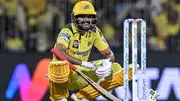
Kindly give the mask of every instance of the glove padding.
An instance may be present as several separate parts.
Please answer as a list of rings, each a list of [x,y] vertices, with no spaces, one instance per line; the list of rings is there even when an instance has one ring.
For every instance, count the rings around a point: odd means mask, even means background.
[[[110,59],[104,59],[98,63],[97,62],[97,66],[98,66],[100,67],[96,69],[98,70],[95,71],[96,74],[100,79],[103,78],[107,77],[111,75],[112,63],[108,60]]]
[[[94,70],[96,69],[96,65],[92,62],[88,62],[82,61],[81,66],[84,67]]]

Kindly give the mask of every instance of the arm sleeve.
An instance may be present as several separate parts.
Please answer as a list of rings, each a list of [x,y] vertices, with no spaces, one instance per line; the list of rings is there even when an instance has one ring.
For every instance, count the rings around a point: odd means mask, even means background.
[[[96,33],[96,37],[95,39],[94,46],[100,51],[102,51],[108,48],[109,46],[107,42],[99,29],[98,30]]]
[[[68,48],[70,39],[72,35],[72,32],[67,28],[63,28],[60,32],[57,38],[57,39],[56,43],[60,43],[64,45],[65,46],[67,47],[65,48]]]

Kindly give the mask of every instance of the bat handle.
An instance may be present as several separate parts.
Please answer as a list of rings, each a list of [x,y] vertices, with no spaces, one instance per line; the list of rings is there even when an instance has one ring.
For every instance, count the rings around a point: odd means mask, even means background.
[[[77,68],[67,60],[57,52],[58,51],[52,48],[51,51],[57,58],[63,61],[67,61],[69,64],[71,69],[75,71],[77,71]]]

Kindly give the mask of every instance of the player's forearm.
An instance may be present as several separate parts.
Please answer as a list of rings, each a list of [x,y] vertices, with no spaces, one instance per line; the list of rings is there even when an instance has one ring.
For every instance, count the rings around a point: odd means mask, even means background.
[[[78,65],[80,65],[82,61],[78,59],[72,57],[66,53],[67,49],[64,45],[60,44],[57,44],[55,48],[58,52],[60,54],[67,60],[72,63]]]
[[[106,59],[110,59],[111,62],[114,62],[115,61],[115,57],[113,52],[109,49],[108,49],[103,52],[101,52],[104,56]]]
[[[66,53],[63,51],[58,51],[59,53],[60,54],[67,60],[72,63],[76,65],[80,65],[82,61],[78,59],[74,58],[70,56]]]
[[[104,58],[108,59],[109,58],[111,62],[114,62],[115,60],[115,56],[113,55],[109,55]]]

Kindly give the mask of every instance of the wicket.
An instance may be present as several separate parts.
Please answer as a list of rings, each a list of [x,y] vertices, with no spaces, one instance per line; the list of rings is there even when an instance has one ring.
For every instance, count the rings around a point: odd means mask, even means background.
[[[123,57],[124,77],[124,88],[125,92],[124,101],[128,101],[129,99],[128,95],[129,87],[128,78],[128,74],[129,56],[129,30],[130,22],[132,25],[132,68],[133,66],[132,73],[132,96],[133,94],[132,100],[135,101],[142,101],[139,99],[146,99],[147,97],[147,92],[146,75],[146,21],[145,21],[142,19],[126,19],[124,22],[124,38],[123,36],[124,42]],[[141,25],[141,67],[140,65],[141,69],[139,74],[139,71],[137,69],[138,59],[137,61],[138,53],[138,48],[137,43],[138,45],[137,38],[138,33],[137,30],[137,26],[140,21]]]

